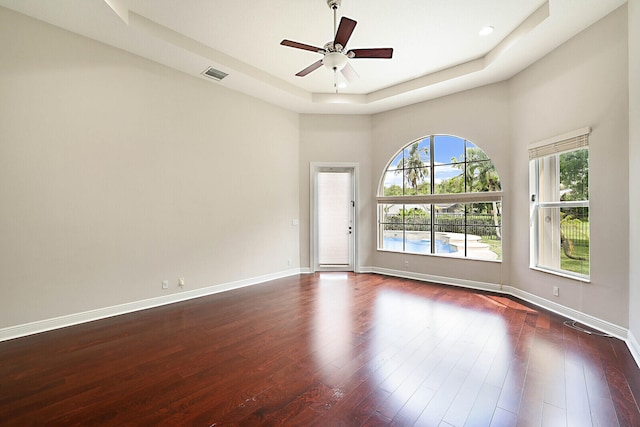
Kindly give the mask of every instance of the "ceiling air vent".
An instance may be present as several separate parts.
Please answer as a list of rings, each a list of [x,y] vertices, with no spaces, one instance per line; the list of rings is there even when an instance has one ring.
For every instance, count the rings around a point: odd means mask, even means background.
[[[201,73],[205,76],[214,80],[219,81],[228,76],[228,74],[210,67]]]

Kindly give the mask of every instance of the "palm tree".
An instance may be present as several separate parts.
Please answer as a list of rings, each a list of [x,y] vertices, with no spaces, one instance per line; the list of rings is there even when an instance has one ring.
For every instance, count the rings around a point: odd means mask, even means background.
[[[466,158],[456,159],[452,157],[452,161],[458,169],[462,169],[466,166],[466,171],[465,176],[467,192],[475,191],[479,192],[486,191],[499,191],[501,188],[499,177],[495,167],[484,151],[476,147],[470,147],[466,149]],[[497,202],[493,201],[492,204],[493,219],[497,238],[501,239],[500,223],[498,216],[500,212]]]
[[[420,156],[421,152],[425,153],[428,159],[429,151],[428,147],[420,148],[420,142],[416,142],[410,146],[408,157],[403,157],[399,162],[395,174],[404,174],[405,181],[409,183],[410,187],[414,189],[416,195],[418,192],[418,186],[424,179],[428,177],[428,174],[425,167],[426,166]]]
[[[467,171],[466,177],[467,179],[467,190],[484,191],[499,191],[501,187],[498,174],[493,164],[488,157],[485,152],[478,148],[468,148],[466,153]],[[458,163],[460,168],[463,163]],[[476,178],[474,183],[473,178]]]

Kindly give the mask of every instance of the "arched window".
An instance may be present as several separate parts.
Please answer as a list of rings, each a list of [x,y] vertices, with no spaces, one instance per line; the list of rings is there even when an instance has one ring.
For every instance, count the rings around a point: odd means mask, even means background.
[[[378,190],[378,250],[419,254],[432,254],[455,257],[492,260],[502,260],[501,235],[502,193],[500,179],[493,163],[484,151],[470,141],[452,135],[432,135],[408,144],[390,160],[381,178]]]

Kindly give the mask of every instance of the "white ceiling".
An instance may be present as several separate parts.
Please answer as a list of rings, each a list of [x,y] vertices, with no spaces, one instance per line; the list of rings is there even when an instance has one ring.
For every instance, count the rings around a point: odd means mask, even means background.
[[[302,78],[294,74],[321,58],[321,54],[280,46],[280,40],[288,39],[320,47],[333,38],[333,13],[324,0],[1,0],[0,5],[149,59],[200,78],[203,71],[210,66],[230,74],[223,81],[210,83],[243,92],[291,110],[304,113],[371,114],[434,98],[509,78],[621,5],[627,0],[346,0],[337,12],[358,22],[347,48],[394,47],[393,59],[352,59],[351,63],[361,78],[335,94],[333,73],[323,67]],[[490,36],[478,36],[480,29],[488,24],[496,29]]]

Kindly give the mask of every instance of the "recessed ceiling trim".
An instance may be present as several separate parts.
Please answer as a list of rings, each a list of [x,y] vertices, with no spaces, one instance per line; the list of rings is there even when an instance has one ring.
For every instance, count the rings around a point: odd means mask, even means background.
[[[59,0],[57,8],[39,0],[0,0],[0,4],[4,7],[172,68],[202,80],[201,71],[209,66],[228,72],[233,78],[224,79],[219,85],[280,107],[301,113],[316,113],[373,114],[507,79],[531,64],[598,20],[625,4],[627,0],[602,0],[583,2],[556,0],[521,0],[527,9],[516,14],[514,8],[507,8],[511,17],[518,16],[520,21],[504,20],[503,10],[496,10],[496,18],[482,22],[471,20],[477,28],[487,24],[494,25],[501,35],[476,45],[486,50],[459,48],[465,54],[456,57],[459,62],[441,61],[438,69],[422,75],[440,59],[427,49],[420,51],[422,56],[410,62],[403,55],[412,50],[398,50],[397,68],[373,77],[371,83],[362,81],[352,87],[353,93],[328,94],[323,86],[314,82],[302,84],[281,73],[281,56],[273,47],[281,37],[282,30],[275,30],[271,27],[262,29],[260,39],[249,43],[258,49],[247,55],[247,39],[255,33],[245,29],[260,27],[256,24],[265,13],[265,4],[273,5],[273,1],[256,2],[256,13],[247,17],[247,27],[243,23],[234,24],[245,12],[233,3],[187,5],[177,14],[167,2],[152,0]],[[281,13],[294,15],[317,7],[309,2],[297,3]],[[429,9],[423,0],[410,0],[417,8],[417,17]],[[221,34],[209,27],[219,18],[223,21],[216,26],[226,28]],[[444,17],[450,17],[456,13],[443,6]],[[460,0],[462,4],[477,5],[474,0]],[[516,28],[507,35],[497,29]],[[496,0],[496,4],[502,2],[511,6],[512,0]],[[402,47],[404,37],[395,41]],[[288,0],[276,0],[277,4],[285,4]],[[210,13],[213,19],[200,19]],[[372,12],[372,18],[374,23],[377,15]],[[382,4],[386,0],[371,0]],[[322,8],[325,1],[317,0]],[[454,44],[446,49],[457,49]],[[234,16],[229,20],[221,16]]]
[[[311,98],[310,94],[306,91],[296,86],[292,85],[261,70],[199,42],[166,27],[132,11],[129,11],[129,24],[157,38],[201,57],[222,65],[237,72],[242,73],[257,80],[270,85],[291,95],[308,100]]]
[[[476,72],[481,71],[501,55],[517,43],[520,39],[543,21],[549,17],[549,2],[547,1],[523,22],[484,57],[432,73],[364,95],[351,94],[309,93],[267,73],[166,27],[132,11],[127,11],[129,25],[143,30],[157,38],[199,56],[210,60],[260,81],[269,84],[293,96],[309,99],[315,104],[346,104],[365,105],[396,96],[405,94]],[[121,17],[125,10],[118,0],[104,0]]]
[[[534,29],[543,22],[550,16],[549,2],[547,1],[533,13],[528,17],[515,29],[485,56],[486,65],[493,63],[496,59],[508,50],[515,45]]]
[[[120,0],[103,0],[118,16],[123,21],[128,25],[129,23],[129,10],[125,4]]]
[[[546,2],[527,18],[484,57],[448,68],[371,93],[368,96],[368,102],[375,102],[387,98],[407,93],[458,78],[466,75],[484,70],[488,66],[509,49],[515,45],[527,34],[549,17],[549,2]]]

